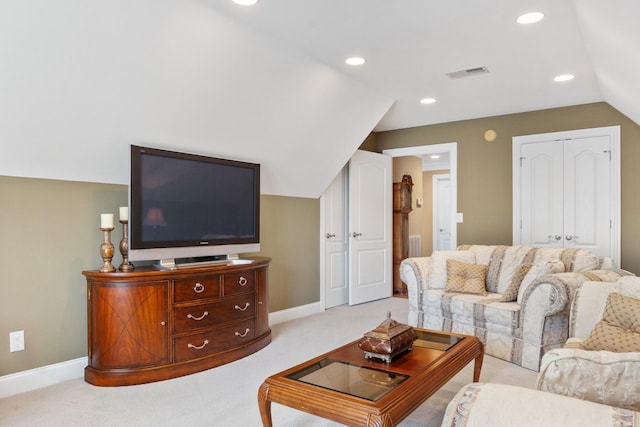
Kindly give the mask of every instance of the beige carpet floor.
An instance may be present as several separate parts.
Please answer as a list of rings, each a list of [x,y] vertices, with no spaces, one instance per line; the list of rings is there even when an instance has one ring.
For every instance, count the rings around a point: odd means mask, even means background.
[[[257,427],[261,425],[257,401],[257,391],[264,378],[357,338],[383,321],[390,310],[394,319],[405,324],[407,320],[407,299],[391,298],[350,307],[346,306],[335,307],[324,312],[272,326],[272,343],[257,353],[226,365],[203,372],[175,379],[155,383],[124,387],[96,387],[86,383],[80,378],[52,386],[0,399],[0,426],[188,426]],[[447,403],[460,388],[472,380],[472,362],[405,420],[399,426],[439,426]],[[537,373],[485,355],[480,381],[510,384],[533,388]],[[276,404],[272,404],[273,425],[279,427],[326,427],[340,425],[335,423]]]

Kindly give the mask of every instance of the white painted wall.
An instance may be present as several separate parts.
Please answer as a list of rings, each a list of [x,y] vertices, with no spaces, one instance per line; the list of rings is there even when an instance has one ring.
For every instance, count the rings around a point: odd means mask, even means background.
[[[3,175],[126,184],[128,180],[128,144],[149,145],[262,163],[262,193],[267,194],[318,198],[394,101],[369,89],[337,70],[310,60],[271,39],[241,27],[196,0],[4,0],[0,5],[0,170]]]

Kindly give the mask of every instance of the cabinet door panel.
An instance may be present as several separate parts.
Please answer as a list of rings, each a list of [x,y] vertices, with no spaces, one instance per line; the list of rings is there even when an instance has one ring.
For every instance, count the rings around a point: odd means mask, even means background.
[[[97,285],[92,287],[91,302],[93,315],[91,319],[93,331],[90,346],[93,350],[91,356],[91,366],[97,369],[114,368],[126,368],[150,366],[168,363],[168,281],[158,282],[145,282],[133,285],[130,283]]]

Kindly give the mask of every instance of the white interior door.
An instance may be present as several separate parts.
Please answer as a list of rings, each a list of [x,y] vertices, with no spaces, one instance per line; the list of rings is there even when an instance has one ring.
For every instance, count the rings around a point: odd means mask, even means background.
[[[451,180],[449,174],[435,174],[433,177],[433,234],[434,238],[433,245],[433,250],[446,250],[455,249],[451,247],[452,222],[451,213]]]
[[[610,127],[513,137],[513,214],[513,243],[536,246],[573,247],[588,249],[598,255],[610,257],[620,266],[620,127]]]
[[[352,305],[392,296],[392,161],[391,156],[358,150],[350,160],[349,169],[349,194],[348,198],[349,226],[349,304]]]
[[[564,166],[565,170],[564,179],[565,194],[564,225],[564,247],[577,247],[589,250],[600,256],[611,256],[611,211],[611,179],[610,162],[611,150],[609,138],[601,136],[569,140],[564,141]]]
[[[563,151],[562,141],[546,141],[523,144],[520,148],[521,202],[521,214],[520,243],[536,247],[563,247],[564,222]]]
[[[321,231],[321,241],[324,245],[321,249],[322,258],[321,282],[323,283],[324,305],[325,309],[345,304],[348,302],[347,262],[348,256],[348,243],[349,239],[347,227],[347,168],[344,167],[320,199],[321,209],[323,217]]]

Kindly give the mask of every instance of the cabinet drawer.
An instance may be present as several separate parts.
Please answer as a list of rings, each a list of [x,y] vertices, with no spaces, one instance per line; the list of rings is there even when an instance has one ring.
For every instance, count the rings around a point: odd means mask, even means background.
[[[230,295],[238,293],[249,292],[255,292],[255,273],[251,271],[244,272],[235,274],[225,274],[224,279],[224,295]]]
[[[252,340],[255,336],[255,324],[254,319],[247,319],[226,327],[210,331],[203,332],[183,337],[174,338],[174,356],[175,362],[179,362],[204,357],[217,352],[230,350],[247,342]]]
[[[234,297],[212,303],[195,305],[184,307],[174,308],[174,332],[184,332],[210,326],[215,324],[254,317],[256,312],[255,301],[255,294],[247,294]]]
[[[216,297],[220,296],[220,275],[206,275],[208,276],[195,277],[187,279],[178,279],[174,281],[174,302],[182,302],[206,298]]]

